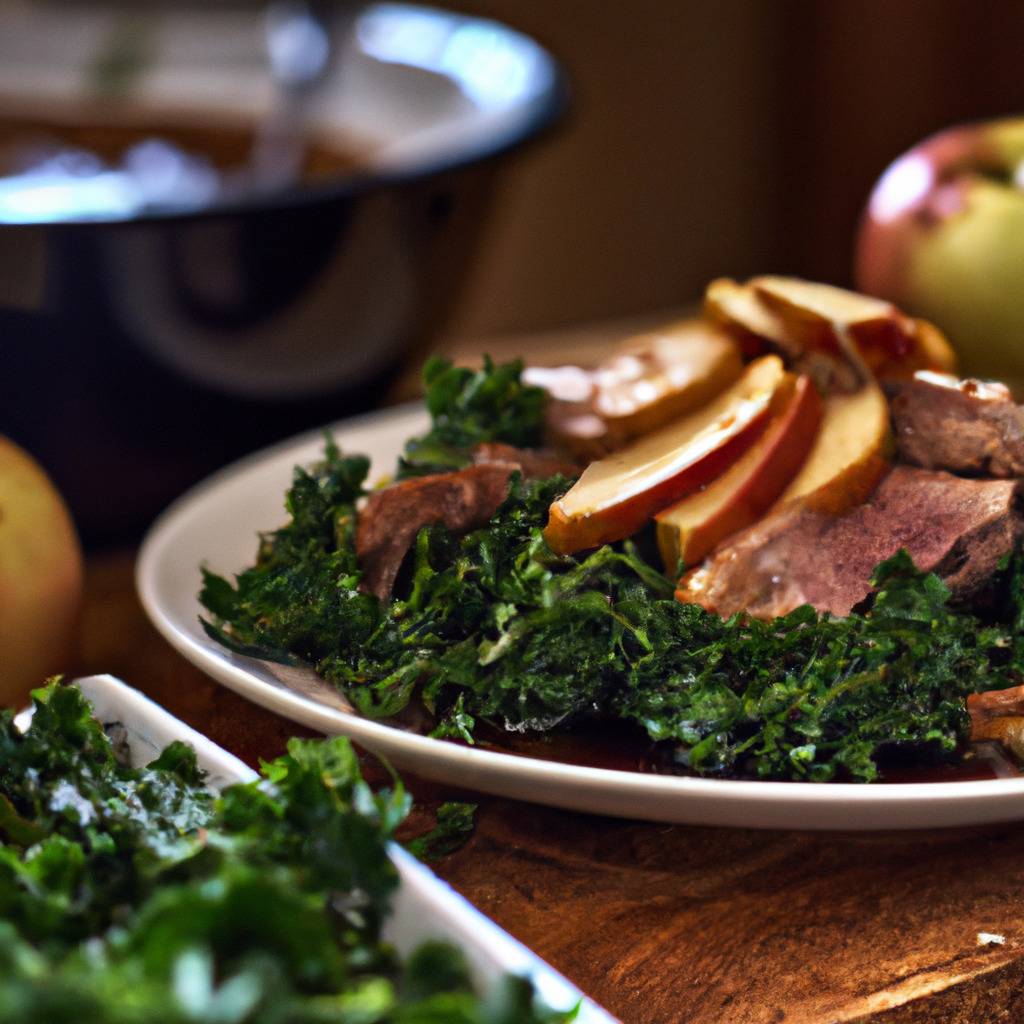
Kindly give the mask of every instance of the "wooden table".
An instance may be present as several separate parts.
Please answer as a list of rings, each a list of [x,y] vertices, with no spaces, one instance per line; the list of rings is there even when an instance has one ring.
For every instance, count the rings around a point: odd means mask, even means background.
[[[825,1024],[831,1022],[1010,1024],[1024,1019],[1024,827],[901,834],[806,834],[681,827],[603,819],[480,796],[477,826],[469,842],[435,869],[507,930],[530,946],[628,1024]],[[133,592],[131,551],[94,557],[89,560],[80,673],[114,672],[251,764],[281,753],[289,736],[309,733],[215,685],[175,653],[149,625]],[[407,777],[411,791],[432,801],[449,795],[431,784]]]

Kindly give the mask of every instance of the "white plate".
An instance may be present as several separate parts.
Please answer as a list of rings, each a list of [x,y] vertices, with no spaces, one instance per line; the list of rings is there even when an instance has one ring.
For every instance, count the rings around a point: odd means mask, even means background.
[[[391,843],[388,853],[398,870],[400,882],[383,935],[404,956],[428,939],[443,939],[458,945],[465,955],[477,990],[486,994],[506,973],[529,977],[542,998],[555,1009],[568,1009],[580,1003],[579,1024],[617,1024],[616,1020],[541,959],[490,920],[397,844]],[[245,764],[138,691],[112,676],[102,675],[76,680],[99,720],[106,724],[116,722],[125,727],[131,764],[138,766],[148,763],[169,743],[178,739],[192,746],[213,790],[239,782],[249,782],[258,776]],[[31,719],[31,708],[18,716],[15,723],[24,730]]]
[[[504,796],[587,812],[676,823],[786,829],[910,829],[978,824],[1024,818],[1024,779],[881,785],[788,783],[694,779],[582,767],[476,749],[421,736],[356,716],[334,690],[308,673],[277,669],[264,663],[231,654],[206,637],[199,624],[200,563],[222,573],[239,571],[253,562],[257,531],[275,529],[284,521],[283,498],[294,465],[314,461],[321,453],[322,433],[317,431],[261,452],[225,469],[181,498],[158,520],[145,541],[137,567],[137,583],[142,602],[157,628],[185,657],[218,681],[277,713],[327,733],[342,733],[422,776]],[[389,470],[407,437],[422,430],[427,420],[421,406],[413,406],[345,421],[331,429],[344,451],[368,453],[382,472]]]

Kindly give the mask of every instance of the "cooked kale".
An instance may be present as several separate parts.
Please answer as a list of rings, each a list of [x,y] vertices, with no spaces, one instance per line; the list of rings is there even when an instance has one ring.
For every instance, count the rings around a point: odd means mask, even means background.
[[[968,693],[1018,684],[1024,667],[1021,560],[1006,568],[1006,606],[984,619],[951,607],[947,589],[937,577],[917,572],[904,553],[878,567],[871,607],[846,619],[820,617],[807,607],[768,624],[738,616],[728,620],[673,599],[673,587],[629,540],[576,557],[554,555],[541,536],[550,503],[571,485],[566,478],[524,482],[514,476],[507,499],[484,528],[457,539],[441,526],[424,528],[416,539],[409,582],[388,605],[360,592],[352,530],[366,463],[328,447],[326,461],[308,472],[300,469],[288,500],[291,522],[262,541],[255,565],[231,582],[207,572],[201,599],[213,617],[207,632],[235,650],[272,658],[297,658],[343,689],[356,708],[370,716],[394,716],[416,698],[437,717],[436,735],[471,741],[480,720],[514,731],[548,731],[595,718],[624,719],[672,748],[679,767],[705,774],[791,779],[872,781],[888,752],[911,749],[921,758],[953,760],[963,750],[969,727],[963,699]],[[508,419],[510,402],[501,403],[489,424],[486,402],[474,407],[470,426],[452,428],[466,391],[514,396],[519,367],[487,367],[479,375],[459,370],[458,387],[439,369],[428,374],[428,404],[435,417],[431,437],[444,438],[450,466],[469,456],[465,448]]]
[[[438,807],[436,825],[428,832],[415,838],[406,844],[406,848],[419,859],[428,862],[441,859],[460,849],[468,840],[474,829],[476,805],[471,803],[455,801],[447,801]]]
[[[487,356],[480,371],[456,366],[441,357],[432,357],[423,370],[427,392],[426,403],[432,419],[431,431],[421,437],[409,440],[399,464],[397,477],[402,478],[457,469],[469,464],[471,448],[483,442],[500,442],[521,447],[535,447],[542,443],[546,394],[542,389],[524,384],[521,380],[522,365],[518,361],[496,366]]]
[[[313,1024],[552,1024],[568,1017],[537,1007],[530,984],[513,978],[485,1001],[473,994],[460,952],[440,943],[427,944],[403,963],[381,938],[381,926],[398,879],[385,848],[410,803],[401,786],[376,794],[363,782],[355,754],[346,740],[291,741],[286,755],[265,766],[263,781],[229,788],[216,799],[205,789],[191,749],[176,743],[145,769],[123,766],[78,689],[54,685],[36,694],[33,724],[22,736],[8,711],[0,715],[0,946],[0,1019],[7,1024],[148,1024]]]

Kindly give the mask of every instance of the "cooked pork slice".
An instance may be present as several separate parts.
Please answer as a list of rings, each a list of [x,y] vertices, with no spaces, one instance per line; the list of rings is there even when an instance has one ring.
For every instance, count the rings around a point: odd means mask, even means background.
[[[893,428],[901,460],[924,468],[943,469],[964,475],[1012,478],[1024,476],[1024,409],[1014,403],[1008,389],[1004,385],[957,378],[942,374],[920,372],[913,379],[889,385]]]
[[[966,703],[971,725],[970,737],[973,742],[986,741],[996,741],[1012,752],[1019,759],[1024,758],[1024,685],[1000,690],[987,691],[968,696]]]
[[[681,580],[678,596],[726,616],[742,611],[763,619],[784,614],[805,603],[840,617],[847,614],[870,593],[870,577],[876,565],[905,547],[919,569],[938,573],[958,598],[966,600],[985,594],[1002,556],[1011,550],[1024,528],[1019,485],[1016,481],[966,479],[942,472],[898,465],[887,475],[866,503],[837,518],[793,504],[782,508],[721,545],[702,566]]]
[[[521,472],[524,479],[541,479],[558,474],[576,478],[581,472],[583,467],[570,459],[548,449],[525,449],[498,442],[487,442],[477,445],[473,452],[474,463],[481,464],[501,463],[516,466]]]
[[[970,695],[967,699],[967,706],[973,722],[978,723],[988,719],[1003,717],[1024,717],[1024,685],[1000,690],[992,690]]]
[[[371,494],[359,514],[356,535],[357,556],[364,573],[362,589],[385,601],[389,597],[404,557],[421,527],[441,522],[455,533],[464,532],[483,526],[503,502],[507,494],[510,477],[519,465],[502,462],[474,465],[462,470],[405,480]]]

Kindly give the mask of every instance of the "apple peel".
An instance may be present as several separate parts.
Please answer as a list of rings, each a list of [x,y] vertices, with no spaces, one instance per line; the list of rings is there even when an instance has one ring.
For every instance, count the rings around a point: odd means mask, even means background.
[[[787,277],[764,275],[742,284],[724,278],[711,283],[705,295],[705,312],[715,323],[732,332],[748,351],[762,351],[766,343],[778,349],[792,364],[818,354],[817,366],[823,353],[836,364],[830,373],[817,373],[820,383],[834,382],[838,390],[853,391],[873,378],[904,378],[921,369],[951,372],[957,366],[954,352],[942,333],[931,323],[909,317],[891,303],[834,286]],[[840,363],[853,370],[843,373]]]
[[[705,488],[656,515],[657,537],[666,572],[673,576],[681,563],[689,567],[700,561],[725,538],[756,521],[779,497],[800,469],[814,444],[822,420],[822,401],[810,377],[801,376],[796,381],[791,397],[783,410],[773,418],[762,435],[741,458],[720,477]]]

